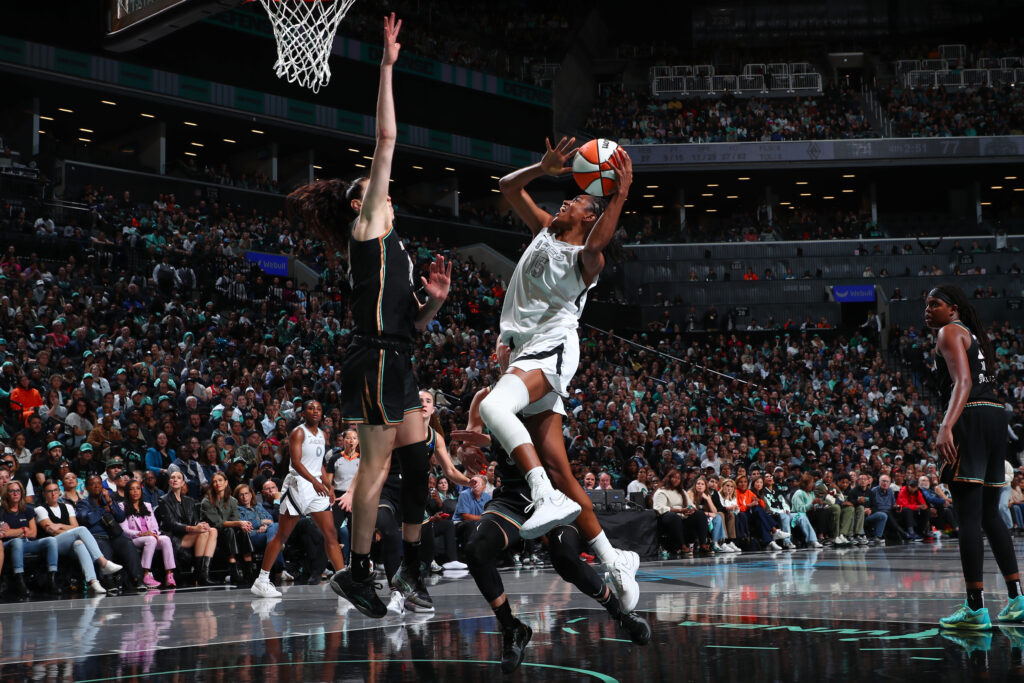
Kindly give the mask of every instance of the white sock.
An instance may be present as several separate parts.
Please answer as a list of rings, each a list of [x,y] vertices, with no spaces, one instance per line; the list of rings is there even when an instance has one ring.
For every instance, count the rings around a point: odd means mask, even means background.
[[[259,575],[258,580],[263,581],[269,581],[270,575],[270,571],[261,569]]]
[[[526,473],[525,478],[531,490],[531,497],[533,501],[537,501],[553,492],[553,487],[547,476],[543,466],[537,466]]]
[[[616,556],[615,550],[608,539],[603,530],[599,535],[589,541],[589,544],[595,555],[604,565],[609,565],[615,560]]]

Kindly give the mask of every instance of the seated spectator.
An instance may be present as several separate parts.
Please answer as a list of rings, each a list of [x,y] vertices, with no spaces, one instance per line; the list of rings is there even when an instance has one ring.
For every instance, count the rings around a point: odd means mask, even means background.
[[[735,553],[742,552],[736,543],[739,538],[744,538],[748,535],[747,530],[746,519],[738,519],[739,505],[736,496],[736,483],[731,479],[722,479],[719,491],[714,492],[712,498],[718,510],[722,512],[726,538],[725,542],[722,547]],[[657,487],[652,482],[652,488]]]
[[[815,497],[814,493],[815,479],[810,473],[804,473],[797,484],[797,488],[792,497],[792,511],[793,515],[792,522],[794,529],[799,529],[803,532],[807,546],[815,549],[824,547],[819,541],[816,532],[811,523],[807,513],[813,510]]]
[[[782,548],[776,542],[790,537],[791,533],[778,527],[775,520],[767,513],[755,491],[748,489],[748,477],[744,474],[739,474],[736,479],[736,499],[739,506],[739,516],[747,519],[748,527],[758,533],[761,544],[771,550],[778,550]],[[755,482],[760,481],[763,487],[763,482],[760,477],[756,477]]]
[[[210,562],[216,550],[219,529],[200,519],[200,509],[195,500],[187,494],[184,475],[179,471],[170,473],[168,480],[169,492],[162,497],[156,511],[160,528],[171,540],[177,554],[183,549],[192,551],[195,558],[197,584],[206,586],[211,583],[209,575]]]
[[[1012,515],[1013,523],[1012,529],[1014,533],[1024,533],[1024,490],[1022,490],[1022,482],[1024,482],[1024,475],[1016,472],[1009,486],[1010,490],[1008,505]]]
[[[30,427],[29,420],[35,414],[35,410],[44,405],[42,398],[39,392],[35,387],[31,386],[31,377],[27,374],[23,374],[18,379],[17,385],[10,393],[10,401],[15,410],[20,410],[26,427]]]
[[[876,545],[884,542],[884,529],[888,518],[886,514],[870,507],[873,499],[871,489],[871,476],[866,473],[862,472],[858,476],[856,486],[850,489],[847,495],[847,499],[856,505],[864,507],[864,527],[869,545]]]
[[[474,475],[470,480],[470,487],[462,491],[459,495],[453,517],[460,546],[465,542],[468,533],[472,530],[473,524],[480,520],[486,503],[491,500],[491,496],[484,492],[486,478],[481,475]]]
[[[146,451],[145,458],[145,466],[147,471],[152,472],[156,474],[160,483],[166,482],[169,467],[176,458],[176,451],[168,446],[168,435],[164,432],[159,432],[156,437],[156,443]]]
[[[4,455],[10,455],[14,457],[19,465],[24,465],[29,464],[32,458],[32,454],[26,446],[25,433],[19,432],[14,435],[11,444],[4,446]]]
[[[116,504],[98,476],[92,475],[86,482],[87,497],[80,500],[76,506],[76,515],[81,524],[87,528],[94,538],[103,556],[114,560],[124,567],[124,576],[122,580],[122,588],[127,592],[135,591],[142,592],[148,589],[142,582],[142,569],[137,551],[131,541],[124,536],[120,524],[125,518],[123,509]]]
[[[12,589],[18,597],[27,597],[30,593],[23,576],[25,568],[23,556],[27,553],[36,553],[45,554],[48,573],[45,583],[46,593],[55,594],[59,592],[56,582],[56,574],[58,567],[58,545],[56,539],[52,537],[38,538],[34,507],[25,503],[25,488],[20,482],[12,481],[7,484],[0,499],[0,517],[2,521],[0,528],[0,536],[3,540],[4,553],[10,555],[14,577]]]
[[[209,482],[206,476],[206,471],[201,465],[198,459],[200,454],[200,442],[196,436],[190,436],[185,446],[177,454],[177,458],[166,468],[169,474],[177,471],[182,473],[188,488],[189,495],[198,501],[201,497],[202,493],[207,487]]]
[[[636,478],[629,483],[627,487],[627,494],[639,493],[643,495],[644,499],[646,500],[649,492],[648,485],[648,472],[646,467],[639,467],[636,472]]]
[[[851,499],[850,494],[851,490],[851,478],[849,473],[842,472],[836,481],[836,488],[835,495],[837,504],[841,507],[840,524],[839,534],[849,542],[857,545],[866,544],[866,538],[864,534],[865,512],[865,506]],[[845,512],[848,510],[853,513]]]
[[[693,554],[693,544],[703,552],[709,551],[707,518],[703,512],[696,507],[683,487],[681,473],[673,467],[666,475],[664,485],[653,495],[652,508],[659,514],[658,523],[659,533],[665,537],[665,549],[671,553],[684,552]]]
[[[159,504],[160,499],[165,495],[165,491],[158,488],[156,475],[148,470],[143,476],[142,483],[143,484],[142,493],[143,499],[154,511]]]
[[[695,480],[691,489],[687,492],[690,499],[706,515],[711,532],[711,549],[715,552],[726,552],[719,544],[725,537],[723,518],[715,506],[712,498],[707,487],[707,482],[702,476]]]
[[[239,484],[233,491],[233,496],[238,502],[238,510],[241,520],[249,522],[252,528],[249,534],[254,551],[259,552],[265,550],[268,542],[276,533],[278,526],[269,512],[261,503],[257,502],[251,488],[246,484]],[[285,569],[283,554],[279,553],[274,564],[274,573],[279,574],[275,579],[280,580],[280,575]]]
[[[950,500],[945,494],[941,487],[932,487],[931,481],[928,476],[922,475],[918,478],[919,488],[929,507],[929,514],[935,525],[939,530],[951,535],[958,535],[958,524],[954,510]]]
[[[203,475],[208,482],[212,483],[212,478],[215,473],[224,473],[224,469],[220,460],[220,450],[214,441],[205,445],[201,451],[200,464],[203,471]]]
[[[72,471],[65,473],[62,479],[58,484],[61,491],[61,500],[75,507],[81,499],[87,495],[84,482],[79,480],[78,476]]]
[[[789,532],[792,528],[792,516],[790,506],[785,496],[775,486],[774,474],[766,473],[762,479],[762,485],[758,486],[755,481],[754,491],[762,500],[762,506],[768,514],[777,520],[777,527]],[[791,538],[782,538],[782,547],[788,550],[794,548]]]
[[[89,443],[85,443],[79,448],[78,455],[71,463],[71,469],[77,475],[78,479],[83,481],[93,475],[103,475],[105,467],[95,459],[93,445]]]
[[[601,472],[598,478],[598,490],[610,490],[613,488],[612,484],[611,475],[607,472]]]
[[[201,504],[200,516],[212,527],[218,530],[218,544],[227,554],[233,580],[237,586],[252,582],[256,574],[256,569],[252,559],[253,547],[249,535],[253,528],[251,523],[242,520],[238,511],[238,503],[229,493],[227,476],[222,472],[218,471],[211,477],[209,489]],[[240,561],[246,562],[244,569]]]
[[[136,548],[141,548],[141,564],[143,571],[143,583],[150,588],[159,588],[161,583],[152,577],[152,563],[158,546],[161,551],[165,572],[164,586],[171,588],[176,586],[174,571],[176,565],[173,546],[169,537],[161,533],[159,525],[151,505],[143,500],[143,486],[139,481],[133,480],[126,486],[126,497],[121,506],[124,512],[125,518],[120,525],[126,537],[130,539]]]
[[[36,521],[45,536],[56,538],[58,555],[63,556],[74,554],[80,566],[89,590],[98,595],[106,594],[106,590],[97,578],[94,564],[98,563],[103,574],[108,575],[116,574],[122,567],[104,557],[92,534],[84,527],[78,525],[74,505],[61,499],[61,490],[56,482],[49,480],[43,486],[43,503],[35,507]],[[74,477],[74,473],[69,473],[65,476]]]
[[[897,509],[900,515],[904,528],[913,530],[910,540],[917,541],[934,542],[934,537],[931,533],[931,523],[928,504],[919,487],[919,483],[917,478],[912,477],[900,491],[897,497]]]
[[[892,486],[890,477],[886,473],[879,476],[879,484],[871,490],[871,509],[885,514],[887,518],[887,526],[891,526],[899,541],[907,541],[911,540],[911,534],[904,529],[897,507],[896,492]]]
[[[592,490],[596,489],[597,485],[597,477],[591,472],[589,471],[584,474],[582,483],[584,490]]]

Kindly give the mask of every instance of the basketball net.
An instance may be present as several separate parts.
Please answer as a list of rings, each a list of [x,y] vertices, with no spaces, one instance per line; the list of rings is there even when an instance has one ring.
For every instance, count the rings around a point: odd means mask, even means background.
[[[276,75],[292,83],[311,89],[314,93],[330,82],[331,73],[328,62],[332,51],[334,37],[340,22],[356,0],[259,0],[269,16],[277,44],[277,60],[274,66]]]

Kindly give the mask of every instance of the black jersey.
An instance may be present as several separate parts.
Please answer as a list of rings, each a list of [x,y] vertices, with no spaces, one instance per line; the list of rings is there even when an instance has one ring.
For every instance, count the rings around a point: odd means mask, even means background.
[[[967,403],[984,402],[999,403],[994,380],[988,373],[982,349],[976,337],[967,326],[957,320],[949,324],[959,325],[971,335],[971,343],[966,352],[972,384],[970,392],[967,398]],[[935,358],[935,369],[943,402],[948,405],[952,393],[953,381],[945,361],[937,352]]]
[[[350,240],[349,252],[350,268],[350,282],[353,294],[351,307],[354,319],[354,333],[367,336],[396,338],[405,341],[411,341],[418,304],[414,294],[414,265],[396,232],[392,227],[384,236],[366,241]]]
[[[530,498],[530,488],[522,473],[511,457],[499,452],[495,472],[496,478],[500,480],[501,485],[492,494],[493,498],[506,498],[521,499],[524,494],[528,502]]]

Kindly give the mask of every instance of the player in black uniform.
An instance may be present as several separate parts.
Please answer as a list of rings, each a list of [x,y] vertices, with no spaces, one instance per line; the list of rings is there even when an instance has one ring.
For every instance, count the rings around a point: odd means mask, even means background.
[[[393,458],[380,495],[375,526],[380,535],[378,550],[391,591],[391,598],[386,608],[390,615],[401,615],[406,610],[417,612],[428,612],[433,610],[433,606],[423,604],[423,596],[411,595],[396,579],[402,577],[402,568],[414,561],[420,563],[420,571],[429,566],[434,556],[434,534],[433,525],[425,511],[421,512],[421,542],[418,555],[408,558],[404,558],[402,544],[404,525],[400,528],[399,520],[404,519],[402,490],[404,479],[404,474],[398,458]],[[446,449],[443,436],[430,426],[431,418],[435,416],[433,395],[425,390],[418,393],[422,404],[421,417],[427,426],[428,434],[426,441],[427,459],[436,456],[446,476],[455,484],[467,487],[470,483],[469,479],[457,470]],[[353,486],[362,474],[360,470],[353,481]],[[424,480],[424,490],[428,486]]]
[[[528,515],[526,508],[531,505],[531,489],[520,469],[510,457],[503,453],[497,462],[496,477],[501,481],[466,543],[465,552],[471,574],[482,594],[492,607],[503,635],[502,671],[509,674],[519,666],[525,655],[525,649],[532,636],[532,629],[513,616],[497,567],[497,560],[506,549],[519,547],[522,540],[520,530]],[[548,549],[553,566],[560,576],[603,606],[637,644],[646,644],[651,639],[651,627],[637,612],[625,610],[614,593],[603,581],[595,569],[580,558],[580,554],[588,550],[588,545],[576,525],[560,525],[547,533]],[[523,411],[524,422],[539,452],[546,449],[544,421],[564,413],[560,397],[552,392]],[[491,440],[482,433],[483,422],[479,418],[479,404],[489,391],[485,387],[475,395],[470,407],[467,431],[459,434],[477,433],[476,445],[485,445]]]
[[[935,369],[946,410],[936,438],[935,449],[942,461],[940,479],[949,484],[960,525],[960,552],[968,599],[953,614],[940,620],[941,627],[981,631],[991,630],[991,621],[983,600],[983,530],[1006,582],[1009,602],[997,617],[1003,623],[1024,623],[1024,607],[1015,552],[1009,532],[998,511],[999,490],[1006,485],[1004,464],[1007,448],[1007,418],[1003,405],[998,399],[993,375],[988,374],[996,359],[989,339],[977,313],[959,288],[943,284],[931,290],[926,299],[925,322],[928,327],[938,330],[935,357]]]
[[[331,587],[369,617],[384,617],[387,608],[374,591],[369,558],[381,489],[387,476],[392,453],[400,462],[403,475],[401,486],[404,555],[407,560],[394,581],[426,607],[433,606],[421,579],[418,559],[422,517],[427,495],[427,453],[420,401],[410,365],[414,328],[423,329],[438,310],[449,292],[451,267],[440,255],[430,266],[429,279],[421,278],[429,302],[421,305],[414,293],[413,263],[394,228],[394,212],[387,192],[397,133],[392,88],[392,70],[401,48],[397,40],[402,23],[392,14],[384,20],[384,43],[377,102],[377,141],[369,176],[347,185],[338,180],[321,181],[296,190],[289,197],[293,211],[301,214],[307,229],[330,244],[337,244],[340,230],[352,212],[357,214],[347,238],[352,289],[353,339],[345,354],[342,370],[342,411],[345,422],[357,424],[361,448],[359,475],[353,485],[352,505],[351,564],[331,578]]]

